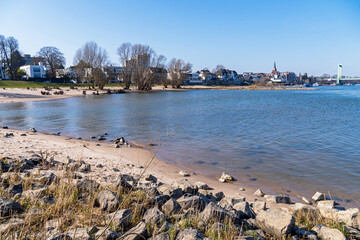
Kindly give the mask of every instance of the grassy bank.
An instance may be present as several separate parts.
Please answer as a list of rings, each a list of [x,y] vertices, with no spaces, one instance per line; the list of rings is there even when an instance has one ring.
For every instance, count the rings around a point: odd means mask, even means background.
[[[90,85],[86,83],[79,83],[75,84],[71,83],[45,83],[41,82],[23,81],[18,81],[4,80],[0,80],[0,88],[43,88],[44,86],[53,87],[87,87]],[[119,84],[106,84],[105,87],[121,87],[121,85]]]

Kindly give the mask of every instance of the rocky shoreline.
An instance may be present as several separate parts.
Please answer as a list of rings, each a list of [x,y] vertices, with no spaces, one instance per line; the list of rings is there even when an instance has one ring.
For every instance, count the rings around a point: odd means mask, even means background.
[[[68,142],[62,144],[56,136],[46,136],[40,141],[35,129],[29,132],[1,129],[0,162],[1,166],[0,229],[0,239],[190,239],[360,239],[360,213],[358,208],[345,209],[337,206],[334,200],[327,200],[324,193],[316,193],[311,200],[303,198],[304,203],[293,203],[289,196],[264,194],[260,189],[252,192],[250,196],[243,188],[232,194],[225,191],[226,186],[234,179],[224,172],[219,180],[220,188],[214,182],[202,181],[189,176],[188,172],[176,168],[176,175],[170,175],[170,165],[164,166],[164,172],[153,170],[152,166],[157,164],[155,157],[148,156],[149,161],[143,162],[126,161],[123,157],[114,158],[114,162],[109,158],[105,158],[103,152],[97,154],[94,149],[97,143],[89,145],[85,142],[72,142],[71,150]],[[111,150],[126,151],[124,139],[119,138],[115,143],[104,151],[108,152]],[[11,148],[22,148],[22,151],[14,153]],[[41,144],[53,145],[43,150]],[[24,138],[31,138],[26,144]]]

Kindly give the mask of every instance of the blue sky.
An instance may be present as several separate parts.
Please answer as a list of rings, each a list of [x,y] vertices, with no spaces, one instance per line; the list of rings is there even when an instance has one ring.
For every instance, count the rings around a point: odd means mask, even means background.
[[[231,1],[193,0],[169,1],[161,0],[97,1],[53,0],[49,1],[33,0],[0,0],[0,35],[17,37],[22,53],[36,54],[42,46],[57,46],[65,55],[68,66],[72,64],[75,51],[87,41],[94,41],[107,50],[113,64],[120,64],[115,50],[122,42],[140,43],[150,45],[157,53],[165,55],[169,61],[173,56],[191,62],[195,71],[206,67],[212,70],[218,63],[237,71],[270,72],[275,60],[280,71],[291,71],[319,75],[324,73],[337,74],[337,64],[342,63],[344,75],[360,76],[360,0],[300,0],[276,0],[272,1],[262,0],[235,0]]]

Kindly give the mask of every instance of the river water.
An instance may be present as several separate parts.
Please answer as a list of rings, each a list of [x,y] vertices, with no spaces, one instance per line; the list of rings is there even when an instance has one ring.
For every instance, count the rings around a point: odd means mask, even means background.
[[[51,133],[59,132],[68,136],[88,138],[94,135],[108,133],[108,139],[124,136],[128,140],[144,144],[157,143],[166,138],[160,149],[159,158],[184,166],[190,166],[200,173],[212,176],[220,175],[223,170],[235,176],[240,184],[245,182],[256,187],[261,186],[268,190],[272,190],[282,193],[298,194],[310,197],[316,191],[323,191],[341,203],[360,206],[360,86],[332,86],[330,87],[319,87],[319,91],[263,91],[211,90],[172,92],[160,92],[78,97],[60,100],[4,104],[0,105],[0,125],[6,125],[13,128],[24,129],[34,127],[39,131]]]

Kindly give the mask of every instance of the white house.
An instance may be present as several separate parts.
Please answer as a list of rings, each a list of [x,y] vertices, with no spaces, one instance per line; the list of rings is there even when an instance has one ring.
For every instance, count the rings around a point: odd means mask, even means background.
[[[23,70],[24,70],[26,74],[24,77],[28,79],[31,78],[46,78],[46,73],[48,70],[48,68],[44,66],[42,62],[39,62],[39,65],[26,65],[19,68]]]
[[[197,72],[190,74],[189,75],[187,79],[187,83],[189,84],[196,85],[202,85],[204,83],[202,79],[199,78],[199,73],[195,73]]]

